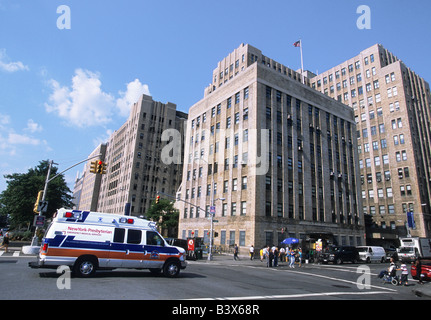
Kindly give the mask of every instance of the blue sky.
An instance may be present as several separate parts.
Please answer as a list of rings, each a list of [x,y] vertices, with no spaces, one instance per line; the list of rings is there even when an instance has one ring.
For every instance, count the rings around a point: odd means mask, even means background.
[[[127,118],[129,106],[139,93],[151,94],[156,101],[176,103],[179,110],[187,112],[188,108],[203,97],[204,88],[211,82],[212,72],[218,62],[243,43],[248,43],[262,50],[263,54],[294,69],[300,68],[299,50],[291,45],[301,37],[303,41],[304,67],[314,72],[322,72],[356,55],[362,50],[376,43],[381,43],[427,81],[431,81],[430,37],[431,23],[431,1],[373,0],[310,0],[306,1],[276,0],[261,1],[249,0],[151,0],[106,0],[76,1],[58,0],[0,0],[0,192],[7,188],[3,174],[28,171],[42,160],[51,159],[57,163],[60,171],[87,157],[100,142],[106,141],[110,134],[121,126]],[[358,29],[357,20],[361,15],[356,12],[360,4],[370,7],[371,29]],[[70,29],[58,29],[57,22],[64,12],[56,9],[65,4],[70,10]],[[80,166],[65,173],[71,190]]]

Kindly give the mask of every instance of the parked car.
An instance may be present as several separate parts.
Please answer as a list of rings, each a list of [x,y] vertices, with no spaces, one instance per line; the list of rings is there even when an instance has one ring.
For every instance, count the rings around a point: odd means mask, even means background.
[[[376,262],[381,262],[381,263],[385,262],[386,258],[386,253],[383,247],[375,246],[359,246],[357,247],[359,254],[360,260],[361,260],[367,263]]]
[[[321,262],[326,263],[331,262],[335,264],[341,264],[346,261],[349,261],[353,263],[357,263],[360,260],[358,251],[356,247],[350,246],[331,246],[326,249],[326,251],[322,253],[320,258]]]
[[[422,280],[425,280],[430,281],[431,279],[431,260],[427,259],[421,259],[421,274],[423,275]],[[414,280],[419,280],[419,276],[417,273],[416,267],[414,263],[411,267],[411,274]]]

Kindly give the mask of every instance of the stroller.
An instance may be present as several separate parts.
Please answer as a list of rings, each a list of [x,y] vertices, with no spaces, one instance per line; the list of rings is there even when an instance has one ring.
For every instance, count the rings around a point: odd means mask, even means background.
[[[384,284],[389,283],[396,286],[400,284],[400,279],[398,275],[396,275],[397,268],[396,264],[392,269],[392,271],[390,272],[386,270],[381,271],[378,277],[383,280],[383,282]]]

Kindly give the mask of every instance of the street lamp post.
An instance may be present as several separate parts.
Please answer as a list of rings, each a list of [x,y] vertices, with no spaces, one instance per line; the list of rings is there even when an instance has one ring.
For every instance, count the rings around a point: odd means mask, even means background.
[[[226,199],[224,198],[220,198],[214,199],[214,189],[213,191],[214,185],[214,176],[215,175],[211,174],[211,179],[210,200],[210,229],[210,234],[209,245],[208,260],[212,260],[212,254],[213,238],[214,230],[213,225],[214,227],[215,206],[215,200],[220,200],[224,201]],[[209,165],[208,161],[202,158],[194,158],[194,160],[198,161],[202,160],[203,161],[208,165]]]

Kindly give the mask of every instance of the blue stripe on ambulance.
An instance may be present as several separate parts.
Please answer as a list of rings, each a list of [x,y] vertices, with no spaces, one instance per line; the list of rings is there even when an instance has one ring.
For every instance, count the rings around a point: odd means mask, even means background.
[[[123,251],[128,250],[134,252],[149,252],[158,251],[159,254],[175,255],[180,253],[177,248],[171,247],[166,247],[150,245],[134,244],[121,243],[99,242],[90,241],[74,240],[75,236],[56,235],[53,239],[44,239],[45,242],[49,244],[49,247],[59,247],[71,249],[87,249],[102,250],[119,251]]]

